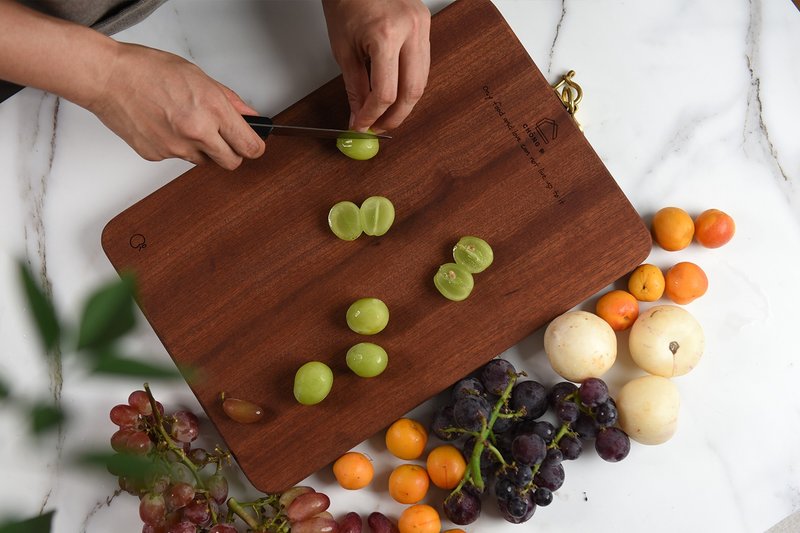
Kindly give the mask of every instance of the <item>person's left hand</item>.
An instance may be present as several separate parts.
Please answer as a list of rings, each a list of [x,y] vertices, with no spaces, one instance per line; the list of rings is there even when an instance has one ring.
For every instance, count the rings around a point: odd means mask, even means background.
[[[351,112],[350,128],[359,131],[370,129],[377,132],[389,130],[401,124],[421,97],[426,86],[430,64],[430,12],[420,0],[322,0],[333,55],[342,70]]]

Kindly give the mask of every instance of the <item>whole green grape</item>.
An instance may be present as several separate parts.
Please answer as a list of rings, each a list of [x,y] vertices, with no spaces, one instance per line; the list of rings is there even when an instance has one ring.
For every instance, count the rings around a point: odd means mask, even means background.
[[[347,366],[356,374],[361,377],[368,378],[374,377],[380,374],[386,369],[388,362],[388,355],[384,349],[380,346],[372,343],[358,343],[350,348],[347,353],[346,358]]]
[[[313,405],[318,403],[325,399],[331,390],[333,382],[333,374],[330,368],[324,363],[317,361],[311,361],[301,366],[296,373],[295,377],[293,390],[296,400],[303,405]]]
[[[453,256],[456,263],[464,267],[471,273],[479,273],[483,271],[492,264],[494,257],[492,248],[486,241],[480,238],[472,236],[463,236],[453,248]]]
[[[395,218],[395,210],[391,201],[384,197],[380,196],[373,196],[366,199],[362,204],[360,208],[360,220],[362,229],[367,235],[374,236],[382,236],[389,230],[393,223]]]
[[[388,323],[389,317],[389,311],[384,302],[376,298],[362,298],[351,304],[346,313],[346,320],[349,328],[354,332],[365,335],[371,335],[376,334],[383,330]]]
[[[474,280],[472,275],[464,266],[454,263],[446,263],[440,267],[434,277],[434,284],[441,294],[447,298],[454,301],[460,301],[466,299],[470,294],[474,286]]]
[[[368,160],[375,156],[379,150],[379,141],[377,138],[373,139],[362,139],[338,138],[336,143],[338,150],[351,159],[360,160]]]
[[[359,207],[354,203],[347,201],[343,201],[335,204],[328,213],[328,224],[333,233],[342,240],[351,241],[356,239],[361,235],[362,231],[360,212]]]

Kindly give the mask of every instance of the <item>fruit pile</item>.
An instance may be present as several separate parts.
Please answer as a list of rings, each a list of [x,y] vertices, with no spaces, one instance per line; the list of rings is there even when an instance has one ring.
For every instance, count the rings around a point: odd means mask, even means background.
[[[467,378],[454,385],[450,403],[439,410],[432,424],[432,432],[444,441],[462,440],[462,449],[467,462],[465,474],[444,502],[444,513],[453,522],[460,525],[472,523],[480,517],[483,494],[492,494],[503,517],[511,523],[521,523],[530,519],[537,507],[550,505],[554,492],[563,485],[565,473],[562,461],[578,459],[586,443],[592,440],[599,456],[607,461],[616,462],[626,458],[630,449],[630,441],[624,432],[616,427],[617,409],[605,383],[597,378],[586,379],[578,386],[569,382],[558,383],[549,390],[535,380],[518,380],[521,376],[507,360],[495,359],[483,367],[478,377]],[[556,424],[541,418],[549,411],[555,415]]]

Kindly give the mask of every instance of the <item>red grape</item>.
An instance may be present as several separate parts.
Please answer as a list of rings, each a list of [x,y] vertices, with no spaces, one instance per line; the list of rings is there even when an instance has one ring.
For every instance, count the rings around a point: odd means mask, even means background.
[[[233,420],[240,423],[253,423],[259,421],[263,415],[263,409],[259,406],[248,401],[235,398],[226,398],[223,402],[222,407],[227,416]]]
[[[295,498],[286,510],[286,514],[289,520],[293,523],[305,520],[323,511],[327,510],[330,504],[328,496],[322,493],[310,492],[311,493],[301,494]]]
[[[166,495],[166,499],[167,507],[172,510],[181,509],[193,501],[195,494],[195,488],[186,483],[176,483],[170,487]]]
[[[157,526],[164,523],[166,514],[166,508],[165,501],[162,495],[149,493],[144,495],[140,503],[139,510],[139,514],[142,521],[146,524],[153,526]]]
[[[208,523],[211,519],[211,514],[208,501],[204,498],[197,498],[183,509],[183,518],[197,525],[203,525]]]
[[[339,533],[339,527],[335,520],[331,518],[318,516],[316,516],[297,522],[293,522],[291,526],[292,533]]]
[[[196,533],[196,525],[186,520],[183,520],[169,527],[167,533]]]
[[[209,530],[209,533],[237,533],[236,529],[233,525],[229,524],[217,524]]]
[[[215,474],[209,478],[206,483],[210,496],[218,503],[224,503],[228,495],[228,480],[220,474]]]
[[[199,431],[199,420],[193,413],[181,410],[174,413],[172,417],[170,433],[175,440],[182,443],[189,443],[193,441],[197,438]]]
[[[367,521],[372,533],[399,533],[399,530],[396,525],[392,522],[384,515],[378,512],[372,512],[369,516]]]
[[[110,420],[116,425],[122,428],[129,428],[136,427],[139,422],[139,412],[130,405],[120,404],[113,407],[110,412]]]
[[[152,408],[147,393],[142,390],[138,390],[131,393],[128,398],[128,404],[135,409],[141,414],[145,416],[148,416],[152,414]]]
[[[294,500],[296,498],[302,494],[314,492],[313,488],[305,486],[296,486],[284,492],[280,497],[279,502],[280,506],[287,509]]]
[[[354,512],[349,512],[340,522],[339,533],[362,533],[362,519],[359,514]]]

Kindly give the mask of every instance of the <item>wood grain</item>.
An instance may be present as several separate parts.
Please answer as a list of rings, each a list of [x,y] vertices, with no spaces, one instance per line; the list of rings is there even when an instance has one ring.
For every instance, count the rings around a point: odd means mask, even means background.
[[[270,137],[266,155],[231,173],[210,165],[194,168],[114,218],[103,232],[103,246],[116,269],[138,275],[140,307],[176,363],[200,370],[190,386],[252,483],[262,491],[278,491],[291,486],[501,352],[638,265],[650,252],[649,232],[492,3],[473,0],[453,3],[434,17],[431,36],[432,64],[428,89],[412,115],[370,162],[355,162],[341,155],[330,141]],[[368,339],[348,330],[343,316],[350,302],[370,295],[386,301],[392,315],[387,329],[367,340],[381,344],[390,355],[386,373],[371,380],[359,378],[347,370],[344,355],[349,346]],[[451,246],[463,235],[479,235],[493,245],[496,260],[490,269],[476,276],[476,287],[469,299],[455,304],[441,297],[431,281],[439,265],[451,260]],[[387,236],[346,242],[336,239],[326,226],[327,211],[339,200],[359,202],[372,195],[384,195],[394,202],[398,218]],[[281,113],[275,121],[311,125],[346,125],[348,111],[342,80],[338,77]],[[331,395],[318,406],[300,406],[292,397],[294,371],[309,360],[325,361],[336,377]],[[226,419],[217,400],[221,390],[264,406],[265,422],[243,426]]]

